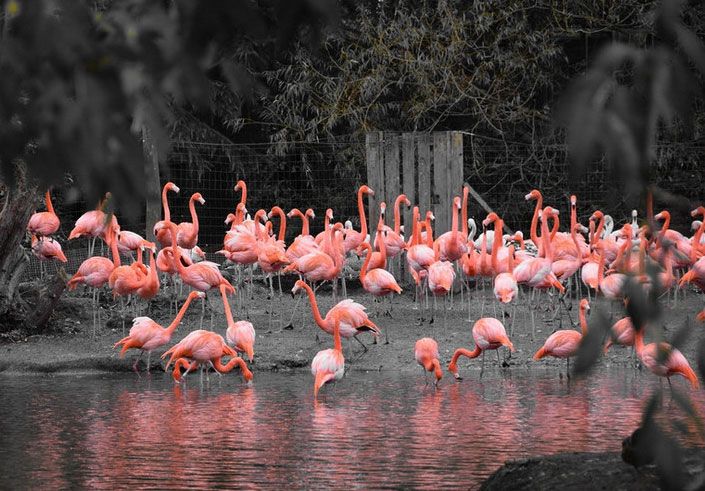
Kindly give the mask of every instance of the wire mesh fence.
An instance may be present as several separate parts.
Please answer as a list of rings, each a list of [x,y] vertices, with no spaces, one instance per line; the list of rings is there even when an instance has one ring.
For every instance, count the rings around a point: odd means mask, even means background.
[[[359,230],[356,189],[367,181],[364,141],[339,143],[331,142],[288,142],[285,147],[268,144],[228,144],[178,141],[173,144],[162,170],[162,185],[170,179],[182,189],[179,194],[168,194],[173,222],[191,221],[187,204],[192,193],[199,191],[206,201],[205,205],[195,204],[199,222],[199,243],[206,252],[209,260],[222,261],[222,257],[214,254],[222,245],[227,214],[234,211],[241,195],[233,189],[238,180],[243,179],[248,185],[247,207],[251,216],[260,208],[268,210],[276,204],[287,212],[292,208],[313,208],[317,217],[311,224],[311,233],[321,232],[326,208],[333,208],[336,222],[350,219]],[[563,218],[569,216],[569,194],[577,194],[579,218],[584,224],[592,212],[598,208],[613,216],[617,224],[628,221],[632,208],[621,191],[623,183],[617,181],[604,161],[595,162],[583,176],[571,180],[568,154],[564,145],[542,145],[506,144],[465,135],[463,144],[464,178],[505,221],[513,229],[527,229],[534,207],[523,199],[532,188],[541,189],[545,203],[559,209]],[[658,147],[653,179],[663,188],[695,204],[703,199],[703,172],[701,164],[705,155],[705,147],[689,144],[665,144]],[[86,239],[67,241],[68,234],[81,214],[93,207],[81,200],[66,204],[66,189],[56,188],[51,195],[63,225],[57,237],[67,256],[66,272],[73,273],[87,256]],[[123,229],[145,234],[144,216],[128,223],[117,210]],[[689,214],[674,214],[672,226],[686,233],[690,224]],[[39,276],[39,261],[32,255],[25,274],[28,279]],[[287,243],[300,232],[301,223],[297,220],[287,223]],[[468,214],[478,219],[484,218],[486,212],[471,200]],[[661,203],[656,202],[654,211],[659,211]],[[276,233],[279,220],[274,219]]]

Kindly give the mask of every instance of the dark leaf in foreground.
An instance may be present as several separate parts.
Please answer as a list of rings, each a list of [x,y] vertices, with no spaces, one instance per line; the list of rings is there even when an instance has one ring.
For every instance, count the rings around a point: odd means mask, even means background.
[[[658,308],[653,306],[649,300],[643,287],[633,276],[628,276],[622,288],[623,294],[628,301],[626,307],[627,312],[636,330],[638,331],[645,328],[648,321],[654,319],[654,310]]]
[[[578,377],[586,375],[594,365],[601,355],[605,338],[610,329],[610,322],[608,316],[599,308],[594,310],[590,318],[587,335],[583,337],[578,350],[576,361],[574,365],[573,374]]]

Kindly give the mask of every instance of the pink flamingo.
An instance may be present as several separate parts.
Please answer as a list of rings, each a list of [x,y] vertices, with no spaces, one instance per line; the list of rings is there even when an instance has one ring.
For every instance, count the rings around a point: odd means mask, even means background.
[[[608,339],[604,348],[605,353],[614,344],[624,346],[634,346],[636,330],[633,325],[631,318],[627,316],[617,321],[612,325],[610,338]]]
[[[134,251],[139,251],[141,246],[144,241],[144,238],[138,234],[130,231],[119,231],[117,234],[118,248],[119,252],[124,254],[128,254]]]
[[[292,294],[297,294],[302,288],[307,292],[311,306],[313,316],[316,323],[321,329],[329,334],[333,334],[334,325],[336,317],[340,320],[340,335],[347,339],[353,338],[359,342],[367,352],[367,347],[356,336],[363,332],[371,332],[374,337],[379,336],[380,332],[378,327],[369,319],[365,311],[365,307],[357,303],[350,299],[342,300],[329,310],[324,319],[321,315],[313,290],[303,280],[297,280],[292,290]]]
[[[664,220],[663,226],[657,237],[659,244],[663,244],[664,239],[671,242],[676,252],[674,259],[674,266],[677,268],[683,268],[691,265],[691,261],[692,247],[691,242],[680,233],[669,228],[671,219],[671,214],[667,211],[663,211],[654,216],[654,220]]]
[[[393,275],[386,270],[378,268],[369,269],[369,265],[371,258],[371,246],[367,243],[362,242],[360,248],[366,249],[367,253],[365,260],[360,271],[359,278],[364,289],[369,293],[376,297],[382,297],[394,293],[400,294],[402,290]],[[385,344],[389,344],[388,337],[388,328],[385,331]],[[384,249],[385,245],[382,239],[380,246]]]
[[[52,238],[43,236],[42,237],[32,236],[31,245],[33,254],[42,262],[48,260],[55,259],[66,264],[67,259],[62,250],[60,243]]]
[[[515,350],[507,335],[503,324],[497,318],[481,318],[473,325],[472,334],[476,345],[473,351],[461,348],[457,349],[454,353],[450,363],[448,369],[456,379],[461,379],[457,367],[457,361],[460,356],[465,356],[471,359],[477,357],[482,354],[481,376],[484,369],[484,352],[487,350],[497,350],[500,346],[505,346],[513,352]],[[498,362],[499,364],[499,354],[497,351]]]
[[[437,342],[431,338],[423,338],[416,341],[414,352],[415,359],[422,368],[425,376],[426,376],[426,372],[433,372],[435,376],[434,384],[437,385],[442,378],[443,375],[439,360],[439,355]]]
[[[446,232],[437,238],[435,242],[439,244],[440,260],[453,262],[459,260],[462,256],[468,252],[468,247],[466,243],[467,236],[460,233],[458,229],[458,214],[461,209],[461,198],[456,196],[453,200],[453,210],[451,231]]]
[[[636,332],[635,339],[635,346],[637,355],[643,364],[653,373],[658,376],[667,378],[670,387],[670,376],[678,374],[689,380],[693,388],[699,388],[699,383],[695,373],[690,366],[687,360],[680,351],[665,342],[644,344],[643,339],[644,334],[642,329]]]
[[[243,359],[239,357],[235,351],[226,344],[222,336],[211,331],[197,330],[192,332],[182,340],[162,355],[162,359],[172,355],[166,365],[165,372],[169,367],[172,361],[177,360],[173,374],[173,378],[177,383],[191,371],[199,366],[205,366],[206,362],[210,366],[219,374],[230,372],[236,365],[240,368],[244,379],[249,386],[253,376]],[[224,366],[221,361],[223,356],[232,356],[231,360]],[[179,369],[183,366],[188,370],[182,376]],[[191,364],[185,358],[192,360]]]
[[[326,235],[326,244],[318,249],[294,261],[283,269],[283,272],[298,272],[311,282],[328,281],[334,281],[342,269],[343,263],[342,257],[334,252],[333,237],[335,236],[337,246],[343,244],[343,238],[339,226],[335,226],[327,230]],[[324,252],[324,248],[332,252],[332,256]]]
[[[55,234],[58,230],[60,226],[60,221],[54,210],[49,190],[47,190],[45,194],[45,200],[47,211],[34,213],[30,218],[27,226],[27,230],[30,235],[45,236],[49,236]]]
[[[245,321],[241,321],[235,322],[233,318],[229,303],[227,299],[227,292],[222,284],[220,287],[224,306],[225,314],[228,326],[226,332],[226,339],[229,345],[232,345],[237,352],[244,353],[248,356],[249,361],[253,362],[254,353],[255,331],[251,322]]]
[[[570,357],[575,356],[577,352],[583,337],[587,334],[587,327],[586,312],[590,309],[588,301],[585,298],[580,301],[579,313],[581,332],[573,330],[559,330],[550,335],[543,345],[535,354],[533,359],[538,361],[547,356],[566,359],[566,371],[568,378],[570,378],[569,365]]]
[[[68,239],[70,240],[84,236],[92,237],[92,241],[89,247],[88,255],[92,256],[94,251],[95,239],[100,236],[105,242],[108,228],[113,227],[119,227],[115,214],[111,216],[109,226],[107,216],[103,210],[111,196],[111,193],[106,193],[104,197],[99,203],[96,209],[85,213],[76,221],[75,226],[70,233]]]
[[[309,232],[309,218],[314,219],[315,215],[312,209],[309,209],[304,213],[294,207],[287,215],[289,218],[298,217],[302,220],[302,233],[296,237],[293,242],[288,248],[286,252],[287,259],[291,262],[318,249],[318,247],[313,236]]]
[[[136,317],[130,330],[129,335],[114,344],[113,348],[120,346],[122,347],[119,355],[122,359],[129,349],[140,349],[140,354],[136,359],[133,365],[133,370],[137,373],[139,361],[146,350],[148,355],[147,362],[147,372],[149,373],[151,365],[150,360],[152,351],[161,347],[169,343],[174,332],[180,324],[192,300],[196,298],[203,298],[204,293],[194,291],[189,294],[181,308],[174,319],[168,327],[164,328],[149,317]]]
[[[594,246],[600,256],[598,268],[598,277],[597,281],[599,290],[603,293],[606,298],[613,299],[619,299],[623,297],[622,288],[626,280],[626,275],[619,273],[615,273],[605,276],[604,271],[604,266],[606,254],[606,247],[602,241],[600,241]]]
[[[581,247],[577,237],[577,232],[586,230],[585,227],[578,223],[575,223],[571,229],[571,236],[575,250],[579,252],[576,256],[572,256],[564,252],[563,259],[555,260],[552,264],[552,271],[561,283],[565,282],[576,273],[582,266],[583,255],[580,253]]]
[[[367,229],[367,224],[363,202],[363,195],[368,194],[374,197],[374,191],[366,185],[362,185],[358,190],[357,195],[357,200],[359,216],[360,217],[361,229],[359,232],[352,229],[347,231],[345,235],[344,245],[345,249],[345,254],[356,248],[363,242],[368,240]]]
[[[167,192],[172,191],[176,193],[181,192],[178,186],[171,182],[167,182],[162,189],[162,205],[164,212],[164,220],[159,221],[154,225],[153,232],[155,237],[162,247],[166,247],[171,245],[171,236],[167,224],[171,223],[170,216],[170,211],[167,198]]]
[[[406,257],[409,269],[417,285],[420,285],[421,280],[425,277],[427,269],[435,262],[435,254],[432,248],[427,244],[421,243],[419,227],[419,207],[415,206],[412,213],[412,221],[413,225],[411,242],[408,248]]]
[[[199,226],[198,217],[195,208],[195,202],[198,201],[201,205],[205,205],[205,201],[199,192],[192,195],[189,201],[189,209],[192,221],[193,222],[182,222],[178,224],[177,231],[177,244],[181,247],[188,250],[193,249],[196,245],[198,241],[198,236]]]
[[[507,265],[508,271],[498,274],[495,278],[493,291],[496,299],[502,303],[507,304],[512,302],[518,292],[518,286],[513,274],[514,252],[514,246],[509,246],[509,253],[507,256]]]
[[[387,257],[396,257],[402,250],[406,249],[406,244],[404,238],[401,234],[401,225],[400,208],[402,201],[408,208],[412,205],[405,194],[401,194],[396,199],[394,205],[394,228],[385,227],[386,234],[384,234],[383,239],[385,243]]]
[[[339,380],[344,376],[345,366],[345,362],[342,347],[340,328],[341,321],[338,312],[332,315],[333,325],[334,348],[319,351],[312,361],[311,367],[311,371],[315,378],[314,387],[314,397],[316,398],[321,387],[326,383]]]

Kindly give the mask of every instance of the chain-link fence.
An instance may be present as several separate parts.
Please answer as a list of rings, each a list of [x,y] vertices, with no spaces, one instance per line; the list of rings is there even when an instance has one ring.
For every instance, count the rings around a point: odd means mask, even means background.
[[[179,141],[174,143],[162,172],[162,184],[171,179],[182,189],[178,196],[170,192],[169,199],[173,222],[189,221],[188,200],[192,193],[199,191],[207,201],[205,205],[196,204],[199,221],[199,243],[212,260],[223,260],[213,253],[221,247],[225,229],[224,218],[235,209],[241,193],[232,191],[235,184],[240,178],[248,184],[247,209],[253,216],[257,209],[280,205],[286,213],[293,207],[314,209],[317,218],[311,225],[312,234],[322,230],[325,208],[332,207],[336,220],[350,220],[359,228],[355,190],[366,181],[365,141],[340,143],[324,142],[291,142],[277,148],[269,144],[223,144]],[[583,176],[571,180],[568,155],[564,145],[532,145],[502,142],[464,135],[464,178],[506,222],[513,229],[528,229],[534,205],[525,202],[524,197],[533,187],[543,192],[545,204],[559,208],[562,217],[569,217],[569,194],[577,194],[579,218],[584,224],[592,212],[598,208],[613,216],[617,225],[629,220],[632,207],[628,205],[621,186],[604,161],[594,163]],[[702,164],[705,147],[689,144],[664,144],[659,146],[653,177],[660,187],[688,200],[690,206],[701,202],[705,193]],[[58,187],[53,193],[56,209],[63,223],[58,237],[69,260],[66,270],[72,274],[86,257],[85,239],[66,242],[67,237],[77,218],[91,206],[81,201],[68,205],[64,204],[64,190]],[[673,216],[672,227],[688,233],[690,218],[687,212],[680,211]],[[144,217],[130,224],[118,214],[122,228],[144,234]],[[287,242],[300,232],[300,220],[287,223]],[[468,215],[480,219],[487,213],[471,200]],[[39,273],[39,262],[32,256],[27,277],[36,277]],[[654,208],[657,213],[664,204],[657,201]],[[644,217],[643,204],[638,214]]]

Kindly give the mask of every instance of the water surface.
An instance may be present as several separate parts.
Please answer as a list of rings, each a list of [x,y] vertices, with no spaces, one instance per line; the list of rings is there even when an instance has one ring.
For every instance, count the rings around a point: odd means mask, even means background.
[[[200,386],[196,375],[185,387],[175,385],[161,372],[150,377],[118,376],[0,377],[2,442],[0,446],[0,472],[5,486],[16,487],[82,488],[151,487],[167,488],[246,487],[340,488],[392,486],[436,489],[449,486],[475,487],[506,460],[565,451],[596,451],[619,450],[621,439],[638,425],[643,404],[655,383],[649,374],[623,369],[569,384],[558,379],[555,371],[487,373],[481,381],[471,370],[460,384],[446,377],[438,390],[426,384],[421,373],[350,373],[336,386],[324,387],[317,403],[313,402],[311,375],[256,373],[254,386],[245,387],[234,373]],[[695,404],[702,412],[705,402],[699,392]]]

